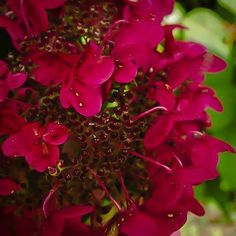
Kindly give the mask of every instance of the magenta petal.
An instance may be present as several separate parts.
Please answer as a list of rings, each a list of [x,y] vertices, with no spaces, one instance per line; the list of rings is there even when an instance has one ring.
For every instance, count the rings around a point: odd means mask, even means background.
[[[225,61],[218,57],[214,55],[207,54],[206,59],[205,57],[206,62],[208,65],[208,67],[207,72],[214,73],[221,71],[225,69],[227,65]]]
[[[17,73],[13,74],[9,73],[7,77],[7,82],[10,89],[15,89],[19,87],[24,84],[25,80],[26,82],[27,75],[24,73]]]
[[[64,5],[65,1],[66,0],[49,0],[51,1],[45,0],[40,0],[40,3],[44,8],[49,9],[53,9],[61,6]]]
[[[64,125],[56,123],[51,123],[47,126],[47,130],[48,130],[43,136],[43,140],[48,143],[54,145],[60,145],[64,143],[68,138],[69,134],[68,130]]]
[[[15,45],[16,45],[17,38],[18,39],[20,39],[24,37],[23,33],[16,23],[11,20],[8,18],[4,16],[0,16],[0,27],[1,27],[5,28],[10,35]]]
[[[173,91],[169,85],[162,82],[156,82],[156,83],[150,86],[148,93],[148,97],[153,100],[157,102],[162,106],[166,107],[168,110],[172,110],[173,107],[175,103],[175,97]]]
[[[140,212],[138,212],[138,211],[134,213],[123,222],[120,227],[120,232],[128,236],[145,236],[143,235],[151,236],[155,236],[159,235],[158,232],[158,227],[156,222],[154,218],[153,218],[147,214]]]
[[[5,196],[11,195],[13,193],[19,190],[20,188],[21,187],[12,180],[7,178],[2,178],[4,179],[0,179],[0,195]]]
[[[25,157],[27,162],[31,167],[39,172],[43,172],[43,171],[47,170],[48,167],[55,166],[57,163],[59,159],[59,148],[56,146],[54,146],[43,142],[41,143],[37,143],[33,146],[30,147],[32,148],[26,152]]]
[[[99,112],[100,112],[102,105],[102,99],[101,88],[96,86],[88,86],[77,84],[75,84],[74,88],[76,92],[77,95],[73,95],[72,101],[72,105],[76,111],[83,115],[88,117],[96,114]]]
[[[18,133],[12,135],[3,142],[2,147],[2,151],[5,156],[13,157],[20,156],[24,156],[25,154],[24,146],[22,142],[22,138],[20,134]]]
[[[161,116],[157,118],[153,125],[149,128],[145,135],[144,140],[144,144],[146,148],[151,149],[157,147],[167,136],[173,127],[174,121],[170,115],[161,115]]]
[[[5,81],[1,81],[0,79],[0,102],[4,101],[6,98],[8,94],[9,90],[6,82]]]
[[[62,107],[66,109],[70,107],[72,103],[72,95],[69,87],[63,84],[62,85],[60,92],[60,102],[62,106]]]
[[[214,174],[212,170],[211,172],[211,176],[209,178],[209,171],[205,170],[204,168],[198,167],[186,167],[185,169],[184,167],[183,174],[184,178],[188,181],[188,183],[192,184],[197,185],[207,180],[211,179],[215,179],[218,175],[218,173],[216,169]]]
[[[69,76],[71,72],[71,64],[69,63],[69,59],[73,60],[76,58],[72,57],[67,58],[65,55],[57,53],[49,53],[38,51],[40,52],[32,52],[30,59],[37,64],[37,66],[33,73],[35,77],[35,79],[43,85],[48,86],[52,85],[56,85],[68,79]]]
[[[137,74],[137,68],[135,64],[130,60],[122,62],[121,61],[115,70],[114,75],[114,80],[119,83],[128,83],[132,81],[134,79]]]
[[[21,4],[21,8],[20,6],[22,21],[24,21],[26,27],[28,31],[31,35],[37,35],[42,32],[47,30],[48,26],[48,21],[47,14],[41,5],[39,1],[29,0],[25,1],[22,1]]]
[[[103,56],[99,58],[95,60],[94,59],[96,58],[91,58],[86,59],[90,61],[87,62],[87,61],[83,64],[79,68],[77,73],[79,81],[80,81],[86,84],[95,85],[100,85],[107,81],[111,76],[114,70],[114,65],[113,61],[111,57]]]
[[[0,135],[5,134],[12,134],[18,131],[22,128],[23,125],[25,125],[26,121],[20,116],[16,113],[10,110],[2,109],[4,110],[0,110]]]

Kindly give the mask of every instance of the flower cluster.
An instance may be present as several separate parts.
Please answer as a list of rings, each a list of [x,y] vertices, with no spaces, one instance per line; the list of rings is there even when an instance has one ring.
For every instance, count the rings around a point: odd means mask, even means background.
[[[56,235],[97,235],[162,236],[179,235],[179,229],[186,223],[188,211],[200,216],[204,214],[204,209],[194,196],[194,186],[217,177],[218,156],[220,152],[235,152],[233,147],[207,134],[207,129],[212,125],[207,111],[208,107],[221,113],[223,107],[213,90],[203,84],[205,73],[214,73],[222,70],[227,66],[223,60],[207,51],[205,47],[197,43],[176,40],[173,35],[174,30],[186,30],[181,25],[164,25],[163,18],[172,12],[175,0],[126,0],[122,1],[100,0],[89,1],[61,0],[43,1],[29,0],[7,0],[5,4],[1,4],[0,26],[10,35],[16,51],[9,53],[7,58],[0,62],[0,196],[0,229],[2,235]]]

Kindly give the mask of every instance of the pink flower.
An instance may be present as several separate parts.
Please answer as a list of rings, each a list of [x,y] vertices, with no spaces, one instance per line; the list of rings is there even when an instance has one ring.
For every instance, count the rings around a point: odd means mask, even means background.
[[[176,122],[181,122],[196,121],[207,122],[207,118],[205,111],[206,107],[210,107],[217,111],[222,111],[223,107],[219,100],[215,95],[213,90],[207,87],[203,86],[199,86],[195,84],[189,84],[187,87],[183,86],[179,96],[176,99],[175,106],[173,107],[173,95],[170,91],[168,94],[165,90],[156,88],[156,94],[160,90],[160,95],[155,95],[155,91],[152,91],[152,95],[154,99],[159,101],[161,105],[168,105],[169,108],[172,108],[171,110],[157,117],[155,121],[151,127],[147,131],[144,139],[145,147],[148,148],[153,148],[159,145],[168,135]],[[167,99],[160,99],[161,93]]]
[[[69,78],[64,81],[63,82],[60,94],[60,102],[64,108],[69,108],[71,105],[76,111],[85,116],[92,116],[96,114],[101,110],[102,104],[102,86],[111,76],[114,70],[114,65],[113,61],[111,57],[105,56],[101,56],[101,50],[95,44],[91,43],[88,47],[86,51],[75,61],[74,68],[70,72]]]
[[[117,63],[117,67],[114,75],[114,79],[118,82],[124,83],[129,82],[134,79],[138,68],[142,68],[145,72],[150,66],[152,56],[153,58],[152,54],[155,54],[155,47],[159,44],[163,37],[163,30],[159,21],[153,15],[141,18],[131,18],[120,26],[120,28],[117,34],[114,38],[114,47],[111,53],[114,59]]]
[[[65,108],[73,107],[76,111],[85,116],[91,116],[96,114],[101,110],[102,104],[102,87],[105,82],[109,80],[114,70],[114,64],[112,58],[108,56],[101,56],[101,50],[95,43],[90,43],[84,52],[79,55],[70,55],[59,53],[46,53],[40,52],[33,54],[29,57],[38,65],[34,71],[34,75],[37,81],[46,86],[55,85],[62,83],[60,94],[60,99],[61,105]]]
[[[16,73],[12,74],[12,73],[8,71],[7,66],[3,61],[0,61],[0,102],[4,101],[5,100],[7,96],[9,91],[20,87],[25,82],[27,77],[26,74],[27,73]]]
[[[57,164],[59,157],[59,150],[58,146],[64,143],[68,138],[69,133],[66,127],[60,124],[54,123],[49,123],[46,127],[42,127],[37,123],[30,123],[23,126],[21,130],[13,134],[3,142],[2,146],[2,150],[4,155],[12,157],[21,156],[25,156],[26,160],[30,166],[40,172],[44,171],[50,166],[54,166]]]
[[[1,179],[0,180],[0,195],[5,196],[7,196],[12,194],[20,189],[20,186],[13,181],[12,179],[7,178],[3,178]]]
[[[216,56],[208,52],[204,46],[197,43],[180,41],[175,41],[172,34],[172,30],[179,26],[165,26],[165,50],[161,55],[160,53],[157,60],[153,61],[153,65],[156,70],[165,69],[167,75],[167,79],[168,83],[173,89],[177,87],[186,81],[193,81],[199,83],[203,81],[205,73],[213,73],[221,71],[225,69],[226,64],[223,60]]]

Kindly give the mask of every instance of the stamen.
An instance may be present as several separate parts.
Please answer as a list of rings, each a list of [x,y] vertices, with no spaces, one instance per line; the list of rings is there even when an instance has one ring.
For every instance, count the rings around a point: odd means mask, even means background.
[[[126,187],[124,183],[124,180],[122,175],[121,172],[119,172],[117,173],[121,186],[126,198],[127,202],[127,203],[132,209],[132,210],[136,208],[136,204],[134,202],[130,197]]]
[[[90,169],[91,172],[94,176],[96,180],[107,195],[109,198],[111,200],[118,210],[120,213],[122,210],[122,208],[117,201],[116,201],[108,190],[104,183],[94,170]]]
[[[182,162],[178,157],[178,156],[173,153],[172,154],[173,156],[177,161],[180,167],[183,167],[183,163]]]
[[[172,173],[172,170],[167,166],[161,163],[156,161],[151,158],[140,154],[136,152],[132,151],[129,150],[128,152],[132,155],[140,158],[149,162],[150,163],[154,164],[158,167],[160,167],[164,169],[170,173]]]
[[[55,193],[60,186],[60,185],[59,181],[58,183],[56,183],[50,191],[49,193],[46,197],[43,203],[43,206],[42,207],[45,218],[47,218],[49,216],[50,212],[47,211],[47,205],[50,204],[49,202],[51,198]]]
[[[162,106],[158,106],[154,107],[136,116],[131,119],[131,122],[134,122],[144,117],[153,112],[161,110],[162,111],[167,111],[167,108],[166,108]]]
[[[100,47],[102,47],[104,43],[108,40],[113,29],[118,25],[122,23],[127,23],[127,21],[123,19],[121,20],[119,20],[113,23],[109,29],[104,36],[104,37],[100,45]]]

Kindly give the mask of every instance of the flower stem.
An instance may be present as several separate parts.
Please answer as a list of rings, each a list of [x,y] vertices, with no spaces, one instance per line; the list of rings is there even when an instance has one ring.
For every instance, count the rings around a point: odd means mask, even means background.
[[[167,111],[167,108],[166,108],[162,106],[157,106],[155,107],[154,107],[144,112],[139,114],[139,115],[136,116],[131,119],[131,122],[134,122],[140,119],[153,112],[161,110],[162,111]]]
[[[158,167],[160,167],[164,169],[170,173],[173,171],[167,166],[163,164],[160,164],[162,163],[156,161],[149,157],[145,156],[133,151],[129,151],[130,154],[134,156],[138,157],[144,160],[157,166]]]
[[[116,201],[108,190],[105,184],[102,180],[97,174],[94,170],[90,169],[91,172],[94,176],[96,180],[103,190],[107,195],[109,198],[113,203],[115,205],[119,212],[122,211],[122,208],[117,201]]]

